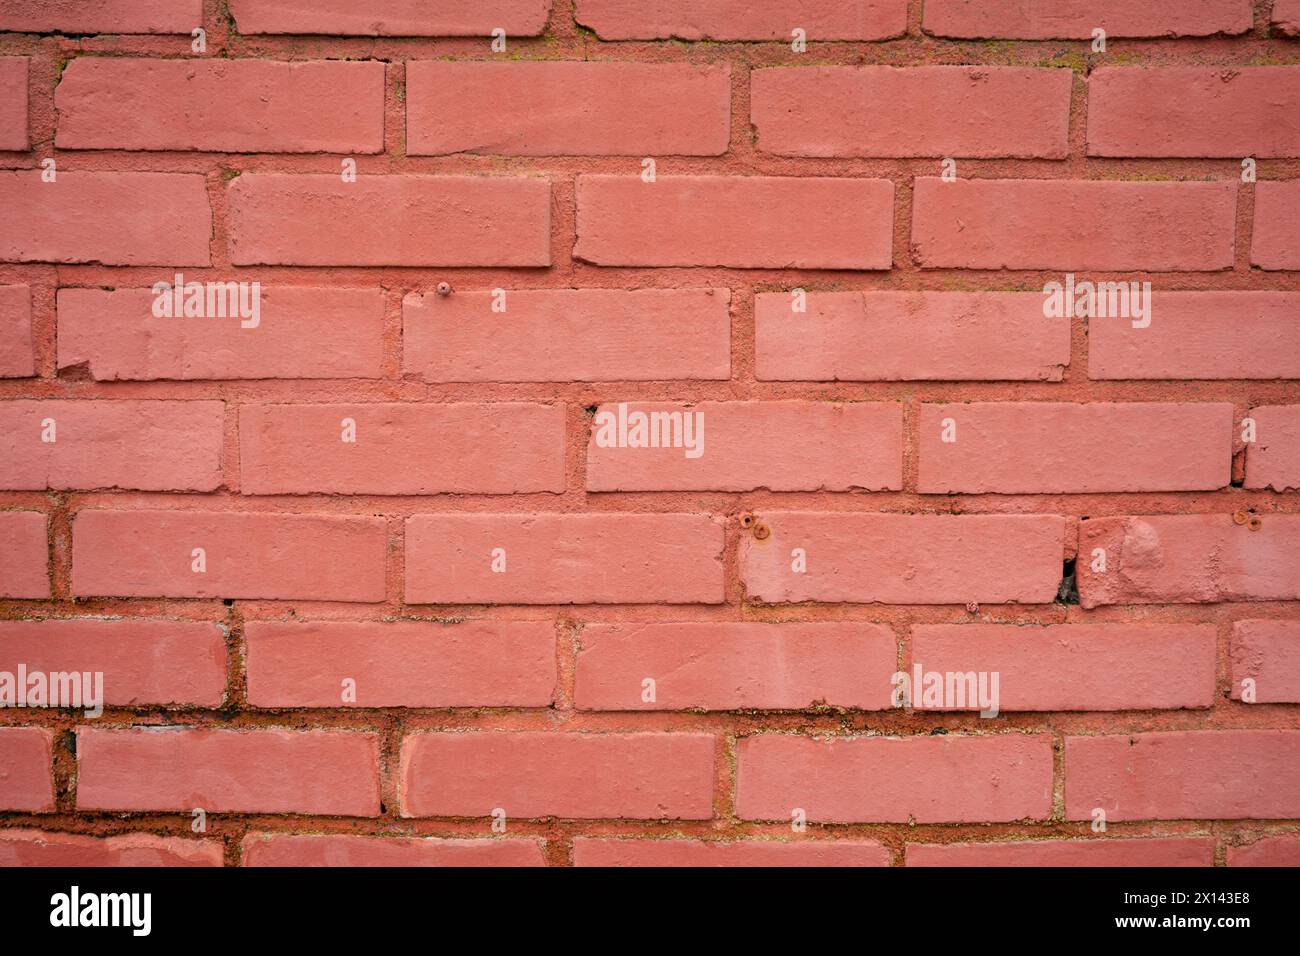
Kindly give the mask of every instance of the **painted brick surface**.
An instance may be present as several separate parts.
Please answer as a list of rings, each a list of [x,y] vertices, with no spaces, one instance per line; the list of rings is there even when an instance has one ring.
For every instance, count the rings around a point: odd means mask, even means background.
[[[1111,37],[1205,36],[1219,33],[1242,34],[1252,27],[1252,9],[1249,0],[1171,0],[1158,4],[1143,3],[1138,0],[1064,0],[1050,4],[1027,6],[1018,0],[927,0],[923,24],[926,31],[937,35],[962,38],[989,37],[1024,39],[1091,38],[1093,29],[1100,27]]]
[[[1000,821],[1044,817],[1050,812],[1051,748],[1049,737],[1014,734],[983,737],[966,736],[824,739],[782,735],[761,735],[746,739],[738,747],[737,812],[743,819],[789,820],[793,808],[802,808],[811,822],[955,822],[975,820]]]
[[[645,733],[617,734],[473,732],[412,735],[403,742],[401,765],[402,812],[404,816],[477,816],[498,807],[517,817],[563,816],[576,818],[705,819],[711,817],[714,738],[700,734]]]
[[[58,296],[58,363],[61,370],[83,365],[95,380],[346,379],[379,378],[382,368],[383,300],[379,289],[285,286],[261,289],[258,322],[241,318],[214,319],[158,318],[151,313],[155,295],[147,289],[60,289]]]
[[[1296,866],[1300,838],[1300,0],[0,0],[0,866]],[[60,694],[89,686],[97,700],[18,696],[19,673]]]
[[[101,838],[35,830],[0,829],[0,865],[8,867],[161,867],[222,866],[223,852],[219,841],[159,837],[146,833],[137,833]]]
[[[35,376],[36,371],[31,312],[31,291],[26,285],[0,286],[0,374],[0,378],[19,378]]]
[[[753,73],[751,116],[761,151],[790,156],[917,156],[1062,158],[1066,155],[1071,76],[1064,71],[1026,68],[976,69],[960,67],[856,68],[821,67],[805,69],[768,69]]]
[[[225,633],[216,623],[141,619],[107,620],[87,618],[0,622],[0,670],[14,675],[22,665],[30,672],[84,672],[103,674],[103,702],[109,706],[135,706],[147,704],[177,704],[216,708],[224,702],[226,677]]]
[[[184,150],[235,152],[376,153],[383,150],[383,65],[376,63],[318,62],[280,63],[259,60],[199,61],[170,60],[154,62],[108,58],[85,58],[74,61],[63,74],[55,99],[60,115],[57,146],[73,149]]]

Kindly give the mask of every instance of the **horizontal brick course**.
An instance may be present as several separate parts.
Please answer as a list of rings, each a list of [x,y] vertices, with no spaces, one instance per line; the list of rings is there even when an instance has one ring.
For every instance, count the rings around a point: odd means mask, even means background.
[[[809,0],[754,0],[742,3],[735,0],[663,0],[650,6],[631,0],[576,0],[575,15],[578,23],[595,31],[602,40],[677,38],[688,40],[789,40],[793,29],[803,28],[809,40],[879,40],[897,36],[906,32],[907,0],[845,0],[830,5]]]
[[[737,491],[764,488],[780,491],[865,489],[895,491],[902,487],[903,409],[898,405],[868,403],[746,402],[688,405],[610,403],[597,408],[588,445],[588,490],[593,491],[644,490],[714,490]],[[643,442],[660,447],[640,447]]]
[[[419,0],[373,0],[362,10],[349,0],[317,0],[306,6],[294,0],[229,0],[230,11],[240,32],[248,34],[311,34],[377,36],[489,36],[497,26],[516,36],[534,36],[540,34],[547,21],[552,0],[444,0],[434,7]]]
[[[1153,68],[1102,68],[1089,74],[1088,153],[1095,156],[1293,157],[1300,154],[1300,70],[1293,67],[1258,67],[1228,70],[1199,67]]]
[[[217,708],[225,699],[226,665],[225,630],[213,623],[132,618],[113,620],[76,618],[33,621],[0,621],[0,671],[14,674],[22,664],[28,672],[102,674],[102,704],[116,707],[166,703]]]
[[[758,518],[770,531],[768,538],[741,537],[740,571],[749,599],[766,603],[813,601],[898,604],[1046,603],[1055,599],[1059,587],[1065,521],[1054,516],[848,514],[844,513],[780,512],[759,514]],[[795,548],[804,550],[806,571],[795,571]]]
[[[406,599],[408,603],[453,604],[719,603],[723,600],[722,527],[707,515],[675,514],[562,514],[476,515],[416,515],[406,525]]]
[[[724,380],[730,373],[730,293],[727,289],[559,290],[508,290],[500,298],[493,292],[457,292],[453,295],[411,294],[403,302],[403,369],[429,382],[545,382],[648,381],[678,379]],[[505,311],[493,311],[497,301]]]
[[[465,622],[451,625],[432,622],[267,622],[245,624],[245,654],[249,703],[256,707],[391,707],[545,707],[552,702],[556,680],[554,627],[548,622]]]
[[[1216,603],[1226,601],[1290,600],[1300,599],[1300,515],[1267,514],[1255,531],[1244,521],[1238,525],[1231,515],[1201,515],[1163,515],[1095,518],[1079,524],[1079,592],[1084,608],[1113,604],[1178,603]],[[1098,550],[1104,552],[1105,571],[1100,570]]]
[[[1064,758],[1066,769],[1065,810],[1068,820],[1091,819],[1094,806],[1104,810],[1109,821],[1194,818],[1237,819],[1294,818],[1300,810],[1300,732],[1279,730],[1215,730],[1065,738]],[[1187,786],[1185,781],[1197,781],[1197,786]]]
[[[708,819],[711,815],[715,739],[705,734],[640,733],[623,734],[468,732],[415,734],[403,739],[401,769],[402,815],[407,816],[487,817],[499,808],[509,817],[668,819]]]
[[[1236,190],[1232,183],[1080,181],[1074,180],[959,180],[948,183],[936,178],[918,178],[913,191],[912,254],[921,268],[1188,271],[1215,271],[1232,267]]]
[[[539,178],[440,176],[372,176],[345,183],[340,176],[267,174],[240,175],[229,186],[231,258],[238,265],[546,266],[550,264],[549,234],[550,226],[549,183]]]
[[[922,493],[1013,493],[1175,491],[1211,490],[1228,486],[1231,478],[1233,408],[1227,403],[1170,404],[1093,402],[1086,404],[1046,403],[981,403],[920,406],[919,489]]]
[[[888,181],[864,179],[694,176],[660,176],[651,184],[638,177],[585,175],[577,179],[577,242],[574,257],[601,266],[725,266],[740,268],[886,269],[890,268],[893,188]]]
[[[72,61],[61,77],[55,102],[60,115],[56,145],[66,149],[197,150],[228,152],[292,152],[379,153],[383,147],[384,64],[376,62],[323,61],[284,64],[262,60],[166,61],[85,57]]]
[[[788,156],[897,156],[1065,158],[1072,76],[1068,71],[1012,67],[982,68],[947,66],[904,68],[873,66],[763,69],[751,73],[751,116],[761,151]]]
[[[1045,735],[948,736],[897,738],[884,737],[832,739],[770,734],[746,738],[738,743],[737,814],[745,820],[790,820],[793,809],[803,809],[809,822],[918,822],[1005,821],[1048,816],[1051,805],[1052,752],[1050,738]]]
[[[880,625],[813,623],[725,623],[588,624],[579,635],[575,697],[576,707],[586,710],[671,710],[804,709],[819,701],[831,706],[877,710],[888,707],[896,655],[894,633]],[[646,679],[654,681],[653,699],[647,699]]]
[[[382,370],[383,299],[379,289],[288,286],[261,287],[256,327],[251,318],[156,318],[151,311],[156,295],[149,289],[60,289],[58,295],[58,363],[61,370],[84,365],[94,380],[178,380],[378,378]]]
[[[81,729],[77,731],[78,805],[81,809],[280,813],[317,814],[339,816],[376,816],[379,811],[379,737],[373,734],[322,730],[217,730],[168,727],[120,729]]]
[[[105,509],[81,511],[73,521],[72,593],[79,596],[105,595],[127,597],[225,597],[375,602],[383,599],[387,543],[383,519],[377,517],[189,511],[117,511]],[[196,571],[201,557],[206,570]]]
[[[210,263],[211,215],[203,176],[174,173],[61,171],[52,182],[43,181],[41,172],[0,171],[0,206],[9,212],[0,223],[0,262],[96,263],[127,266],[149,265],[204,266]]]
[[[241,489],[245,494],[392,494],[561,492],[564,488],[564,410],[562,406],[518,403],[427,405],[411,403],[340,405],[244,405],[240,411]],[[402,469],[393,469],[395,460],[406,463]]]
[[[408,152],[412,155],[442,155],[462,152],[538,156],[558,155],[713,156],[726,152],[730,133],[730,75],[727,67],[656,64],[577,62],[523,63],[465,63],[422,61],[408,64]]]

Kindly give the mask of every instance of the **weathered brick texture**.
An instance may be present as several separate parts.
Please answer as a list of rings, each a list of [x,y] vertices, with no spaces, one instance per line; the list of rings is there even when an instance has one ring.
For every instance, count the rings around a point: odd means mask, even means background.
[[[1300,842],[1300,0],[0,0],[0,866],[1298,866]],[[17,697],[17,675],[36,673],[48,692]]]

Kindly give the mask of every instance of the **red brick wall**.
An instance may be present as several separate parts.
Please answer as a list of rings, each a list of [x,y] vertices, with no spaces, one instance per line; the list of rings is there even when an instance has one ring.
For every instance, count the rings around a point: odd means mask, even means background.
[[[1042,0],[1028,16],[1012,0],[671,0],[316,0],[0,0],[0,670],[102,672],[105,712],[0,707],[0,863],[825,864],[1296,864],[1300,859],[1300,10],[1292,0]],[[261,283],[258,319],[155,316],[153,284],[185,280]],[[1074,281],[1151,283],[1148,317],[1045,317],[1045,285]],[[999,676],[997,716],[950,699],[893,708],[891,675],[922,670]],[[607,415],[699,414],[704,449],[611,447],[599,437]]]

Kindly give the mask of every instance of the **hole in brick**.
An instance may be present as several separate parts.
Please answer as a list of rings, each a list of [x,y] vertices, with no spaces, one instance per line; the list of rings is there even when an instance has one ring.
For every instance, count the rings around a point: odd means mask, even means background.
[[[1070,604],[1076,605],[1080,603],[1076,574],[1076,561],[1071,559],[1063,561],[1062,581],[1058,590],[1057,603]]]
[[[233,599],[223,599],[223,605],[227,607],[232,607],[234,602]]]
[[[77,753],[76,748],[76,733],[72,731],[67,731],[63,736],[63,744],[67,751],[75,758]]]

